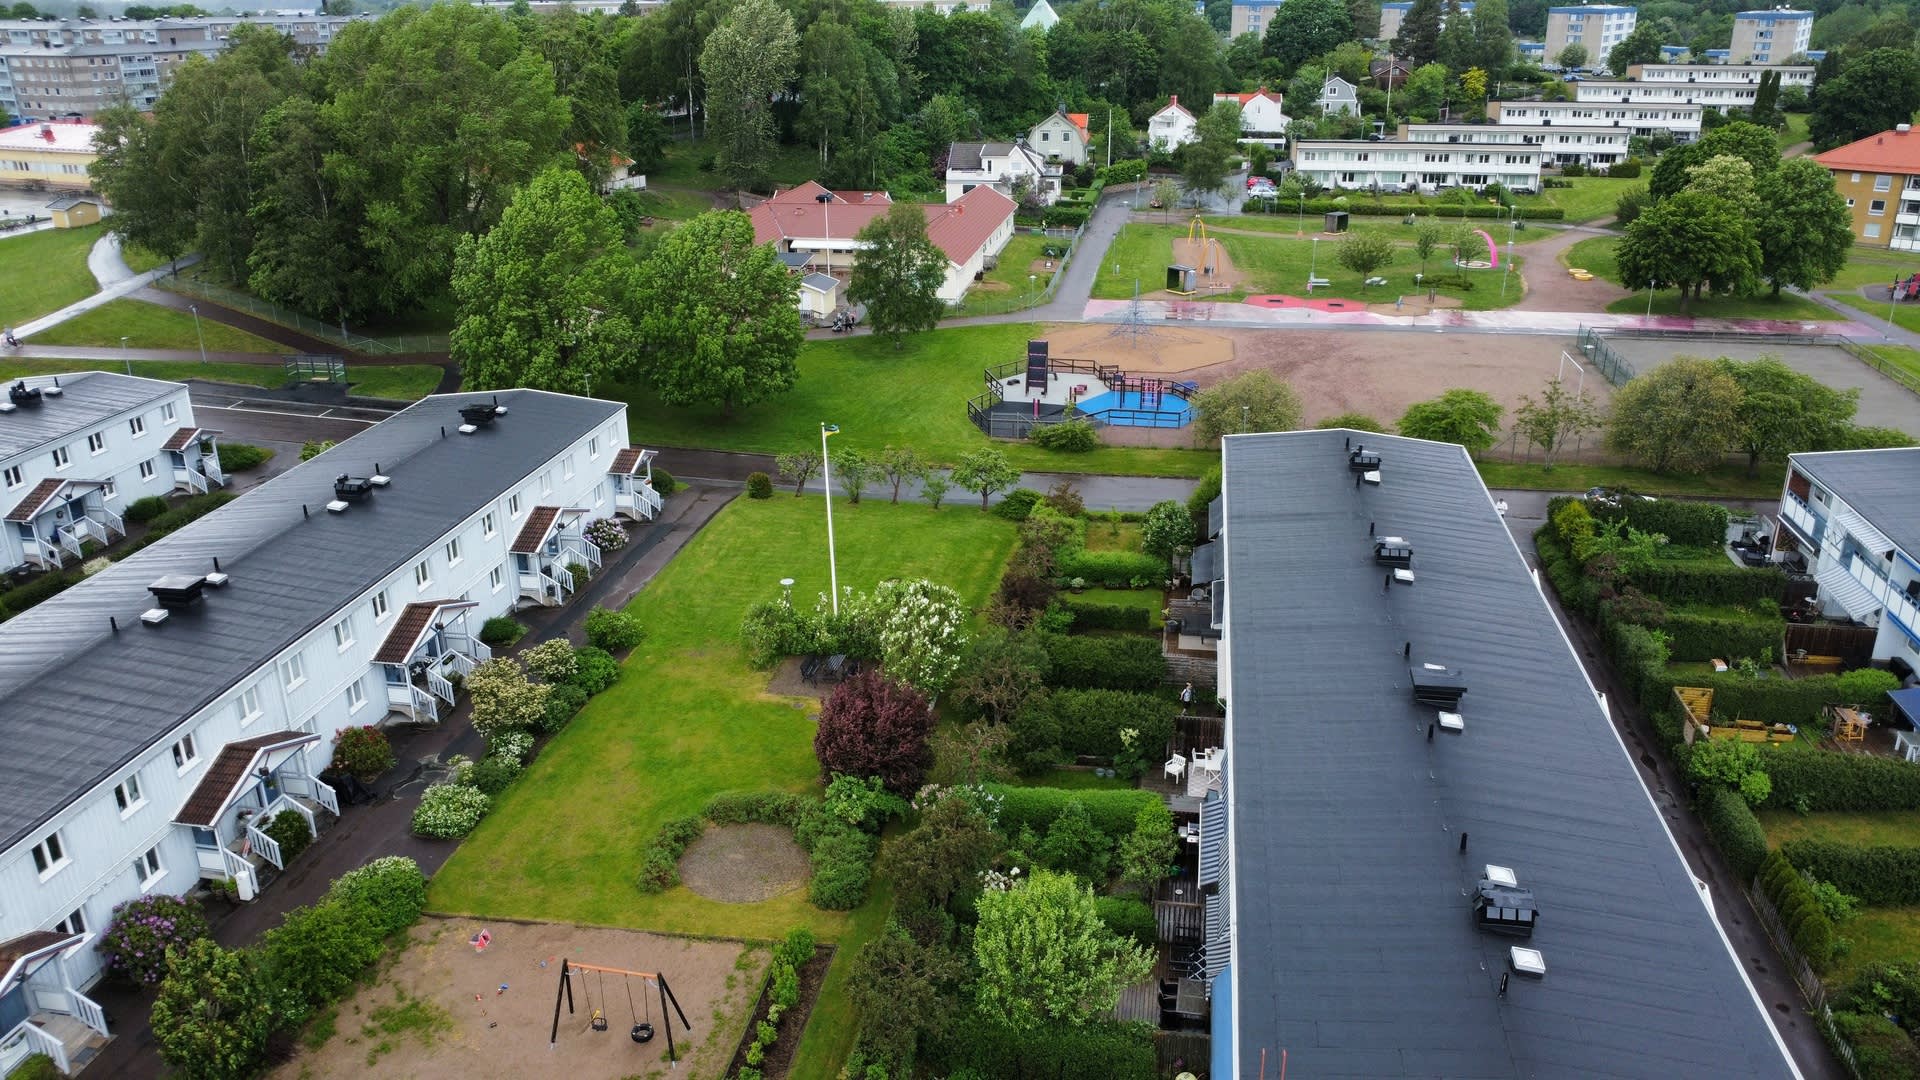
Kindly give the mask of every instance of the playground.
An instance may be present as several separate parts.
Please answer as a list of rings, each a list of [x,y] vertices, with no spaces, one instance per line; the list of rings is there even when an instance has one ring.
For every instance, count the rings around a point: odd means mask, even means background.
[[[462,1080],[477,1076],[562,1076],[574,1080],[677,1076],[709,1080],[722,1076],[743,1032],[767,965],[768,953],[735,942],[698,940],[573,925],[428,918],[412,929],[412,940],[376,982],[338,1006],[332,1037],[317,1049],[305,1049],[273,1075],[279,1078],[370,1076]],[[557,1033],[550,1046],[563,961],[568,961],[574,1009],[569,1014],[562,994]],[[664,975],[670,996],[664,1009],[658,983],[634,974]],[[668,1070],[668,1019],[679,1060],[678,1069]],[[632,1029],[645,1023],[653,1030],[648,1042],[636,1042]],[[484,929],[484,949],[471,940]],[[675,1000],[692,1029],[672,1010]],[[594,1030],[596,1012],[606,1030]]]
[[[1049,339],[1029,340],[1025,361],[1008,361],[983,370],[984,391],[968,402],[969,419],[987,435],[1022,437],[1032,425],[1056,423],[1073,416],[1083,416],[1105,426],[1174,429],[1185,428],[1193,418],[1189,399],[1196,384],[1152,372],[1128,371],[1115,361],[1129,349],[1105,350],[1095,344],[1080,355],[1104,357],[1095,361],[1053,353]],[[1146,327],[1105,328],[1115,341],[1137,345]]]

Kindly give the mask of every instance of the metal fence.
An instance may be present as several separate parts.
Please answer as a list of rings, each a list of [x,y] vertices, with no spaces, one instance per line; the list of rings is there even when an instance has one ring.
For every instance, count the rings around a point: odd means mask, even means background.
[[[1650,328],[1606,329],[1583,327],[1579,330],[1578,343],[1582,353],[1591,358],[1613,385],[1619,386],[1636,374],[1632,365],[1606,344],[1606,337],[1622,337],[1716,343],[1738,342],[1750,344],[1758,338],[1754,334],[1708,331],[1668,330]],[[1920,396],[1920,378],[1883,357],[1871,348],[1837,334],[1769,333],[1762,339],[1769,344],[1825,346],[1839,348],[1910,392]]]
[[[288,381],[323,381],[346,384],[347,378],[344,360],[336,356],[305,354],[294,354],[286,357],[284,365]]]
[[[1581,327],[1577,341],[1580,352],[1596,367],[1612,386],[1618,387],[1633,378],[1636,372],[1632,364],[1610,347],[1595,328]]]
[[[444,353],[450,349],[447,334],[421,334],[378,337],[355,333],[343,326],[324,323],[251,295],[193,275],[168,275],[155,280],[156,286],[199,298],[279,324],[325,341],[337,343],[349,351],[365,355],[386,355],[420,353]]]

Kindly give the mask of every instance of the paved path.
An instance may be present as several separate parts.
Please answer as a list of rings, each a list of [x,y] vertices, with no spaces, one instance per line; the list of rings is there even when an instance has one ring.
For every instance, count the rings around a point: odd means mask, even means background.
[[[1575,226],[1556,231],[1543,238],[1522,244],[1519,251],[1528,261],[1520,272],[1524,283],[1524,296],[1510,311],[1563,311],[1587,305],[1601,311],[1611,302],[1629,295],[1629,290],[1597,276],[1586,282],[1577,281],[1566,273],[1567,266],[1559,256],[1584,239],[1619,235],[1614,231],[1582,226]]]
[[[118,238],[111,233],[105,233],[95,244],[88,254],[89,269],[101,286],[98,292],[82,300],[13,328],[15,336],[24,339],[38,332],[64,322],[112,301],[129,295],[161,276],[199,261],[200,256],[196,254],[184,256],[173,263],[139,274],[134,274],[121,257]]]

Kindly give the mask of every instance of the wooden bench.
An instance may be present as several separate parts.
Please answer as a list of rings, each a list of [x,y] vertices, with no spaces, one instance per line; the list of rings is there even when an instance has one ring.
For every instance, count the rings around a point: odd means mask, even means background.
[[[1307,282],[1308,288],[1323,287],[1332,285],[1330,279],[1316,276],[1310,276]]]
[[[1838,668],[1843,666],[1845,660],[1840,656],[1823,655],[1809,655],[1795,661],[1800,665],[1812,668]]]

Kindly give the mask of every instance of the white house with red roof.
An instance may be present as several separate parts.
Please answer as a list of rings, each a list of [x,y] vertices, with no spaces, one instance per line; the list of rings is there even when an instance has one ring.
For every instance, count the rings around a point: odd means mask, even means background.
[[[1217,93],[1212,97],[1215,104],[1230,102],[1240,105],[1241,111],[1242,144],[1260,143],[1276,150],[1284,148],[1286,140],[1285,131],[1291,119],[1284,113],[1282,95],[1262,86],[1258,90],[1248,93]]]
[[[1068,113],[1063,109],[1048,116],[1030,129],[1027,139],[1028,146],[1050,161],[1069,163],[1076,166],[1085,164],[1089,157],[1089,113]]]
[[[1179,104],[1177,95],[1172,95],[1168,104],[1150,118],[1148,124],[1148,139],[1149,145],[1162,152],[1170,152],[1197,139],[1197,121],[1192,113]]]
[[[757,243],[772,243],[780,254],[811,254],[808,264],[814,271],[848,273],[852,266],[852,254],[862,246],[856,235],[875,218],[887,212],[893,201],[885,192],[833,192],[811,181],[762,201],[750,211]],[[944,301],[956,304],[991,260],[1003,250],[1013,234],[1015,203],[992,186],[979,186],[944,204],[922,204],[920,208],[926,214],[928,237],[948,258],[947,276],[937,295]]]

